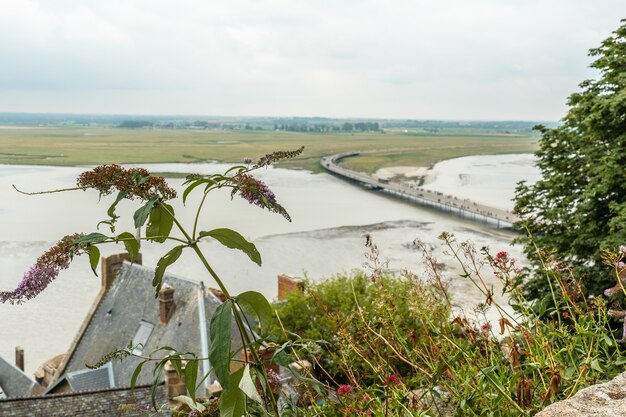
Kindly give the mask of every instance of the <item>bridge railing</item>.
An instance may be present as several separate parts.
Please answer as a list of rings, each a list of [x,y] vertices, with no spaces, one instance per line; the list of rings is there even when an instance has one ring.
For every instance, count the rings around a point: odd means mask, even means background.
[[[468,199],[463,199],[432,190],[428,190],[420,187],[411,187],[403,184],[383,183],[369,175],[350,170],[342,167],[338,163],[342,159],[360,154],[357,152],[347,152],[321,158],[321,165],[331,173],[368,186],[368,188],[382,190],[401,198],[409,200],[415,203],[436,208],[443,211],[452,212],[467,218],[493,224],[499,228],[510,228],[519,218],[509,211],[474,202]]]

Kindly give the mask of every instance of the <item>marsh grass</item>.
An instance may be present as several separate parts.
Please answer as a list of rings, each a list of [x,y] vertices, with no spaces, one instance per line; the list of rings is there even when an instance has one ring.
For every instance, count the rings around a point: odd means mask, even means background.
[[[73,126],[52,128],[0,129],[0,141],[2,148],[0,155],[0,164],[22,164],[68,166],[79,166],[118,163],[142,164],[147,163],[220,161],[224,162],[241,163],[242,156],[269,153],[278,149],[290,149],[305,145],[305,152],[295,159],[280,162],[278,166],[286,168],[299,168],[318,172],[322,170],[319,161],[322,156],[349,151],[373,151],[346,161],[348,168],[371,172],[381,167],[398,165],[429,166],[440,160],[459,156],[523,152],[533,152],[536,148],[536,139],[531,136],[513,135],[476,134],[469,130],[465,133],[451,134],[412,135],[400,132],[380,133],[337,133],[331,134],[290,132],[267,130],[254,131],[234,130],[130,129]]]

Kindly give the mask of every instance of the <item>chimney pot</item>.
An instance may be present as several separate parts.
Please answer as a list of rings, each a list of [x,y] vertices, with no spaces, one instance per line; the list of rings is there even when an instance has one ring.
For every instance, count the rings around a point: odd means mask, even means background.
[[[175,291],[173,287],[167,284],[164,284],[159,292],[160,316],[160,323],[166,326],[175,309],[174,294]]]
[[[22,347],[18,346],[15,349],[15,361],[16,367],[20,369],[22,371],[24,371],[24,350]]]

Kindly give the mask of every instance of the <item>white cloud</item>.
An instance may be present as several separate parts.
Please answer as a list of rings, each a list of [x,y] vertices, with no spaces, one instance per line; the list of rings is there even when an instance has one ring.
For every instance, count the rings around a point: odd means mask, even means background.
[[[361,116],[377,117],[558,119],[563,114],[565,100],[580,81],[594,74],[588,69],[588,51],[618,27],[620,17],[626,17],[626,5],[620,0],[562,0],[548,1],[478,0],[418,1],[412,0],[330,1],[217,1],[195,0],[109,1],[1,0],[0,5],[0,54],[3,70],[0,79],[0,111],[108,112],[159,113]]]

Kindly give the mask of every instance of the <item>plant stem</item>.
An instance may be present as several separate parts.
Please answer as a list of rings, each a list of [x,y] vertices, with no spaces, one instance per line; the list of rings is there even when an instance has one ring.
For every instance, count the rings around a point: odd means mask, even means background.
[[[228,299],[232,299],[232,297],[222,281],[210,265],[202,252],[199,248],[196,241],[192,239],[174,215],[166,206],[159,202],[164,210],[172,217],[173,221],[188,241],[186,242],[195,252],[205,268],[213,278],[224,295]],[[263,376],[269,388],[269,379],[264,365],[257,351],[253,345],[243,323],[240,312],[235,306],[236,303],[233,303],[233,316],[242,339],[245,354],[248,348],[252,354],[254,361],[259,364]],[[277,417],[279,416],[278,406],[273,393],[270,388],[269,396],[272,409]]]

